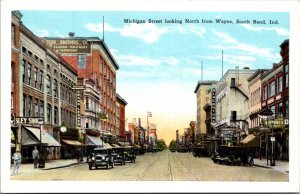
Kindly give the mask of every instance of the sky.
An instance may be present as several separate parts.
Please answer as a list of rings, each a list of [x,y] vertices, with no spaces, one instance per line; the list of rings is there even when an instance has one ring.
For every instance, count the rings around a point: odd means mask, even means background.
[[[129,123],[138,118],[142,118],[142,127],[147,125],[147,112],[153,112],[149,122],[156,124],[159,139],[164,139],[167,144],[175,137],[176,129],[183,133],[184,129],[189,127],[190,121],[196,121],[196,95],[194,91],[199,80],[220,80],[222,75],[222,49],[223,57],[224,73],[229,69],[248,67],[252,69],[265,68],[271,68],[272,64],[281,60],[279,46],[290,35],[289,13],[284,12],[178,12],[138,11],[134,12],[118,11],[30,11],[20,10],[23,15],[22,21],[35,35],[42,37],[67,37],[69,32],[75,32],[75,36],[82,37],[103,37],[103,15],[104,17],[104,40],[120,67],[117,73],[117,93],[128,102],[126,109],[126,117]],[[265,21],[265,24],[257,24],[252,21]],[[126,19],[135,20],[134,23],[127,23]],[[157,21],[162,23],[151,23],[148,19]],[[225,23],[217,23],[217,20],[226,20]],[[203,67],[203,77],[201,77],[201,63]],[[136,21],[145,21],[145,23],[137,23]],[[245,22],[239,24],[237,20]],[[194,22],[185,22],[186,19]],[[271,19],[274,23],[270,25]]]

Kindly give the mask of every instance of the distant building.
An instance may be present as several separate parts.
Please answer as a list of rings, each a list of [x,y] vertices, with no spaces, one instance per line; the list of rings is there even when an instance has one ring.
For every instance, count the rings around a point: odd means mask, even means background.
[[[119,141],[124,141],[125,135],[125,108],[127,104],[127,102],[118,94],[117,93],[116,104],[116,135]]]
[[[206,113],[203,109],[204,106],[211,101],[211,95],[210,91],[213,85],[217,83],[217,81],[199,81],[194,91],[194,92],[197,96],[196,95],[197,101],[197,121],[195,129],[195,137],[200,134],[206,134],[207,132],[207,127],[205,122],[206,118]]]

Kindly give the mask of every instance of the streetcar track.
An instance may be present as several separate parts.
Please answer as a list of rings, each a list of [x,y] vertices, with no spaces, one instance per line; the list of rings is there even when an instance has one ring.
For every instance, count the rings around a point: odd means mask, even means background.
[[[188,169],[176,156],[175,158],[177,162],[178,160],[178,163],[182,165],[197,181],[201,181],[193,174],[195,173],[192,173],[190,169]],[[190,164],[190,163],[189,162],[189,164]]]
[[[140,163],[135,165],[131,167],[127,170],[116,176],[111,179],[113,182],[113,180],[118,178],[122,176],[126,173],[135,168],[141,165],[142,164],[144,163],[142,163],[145,159],[146,161],[146,158],[142,158],[144,159],[140,161]]]
[[[173,181],[174,180],[173,177],[171,165],[170,154],[169,152],[168,154],[168,165],[170,176],[170,180]]]
[[[148,172],[158,160],[153,160],[155,161],[150,164],[152,165],[148,165],[150,166],[138,177],[137,182],[138,180],[139,182],[142,177],[143,176],[147,173],[145,172]]]

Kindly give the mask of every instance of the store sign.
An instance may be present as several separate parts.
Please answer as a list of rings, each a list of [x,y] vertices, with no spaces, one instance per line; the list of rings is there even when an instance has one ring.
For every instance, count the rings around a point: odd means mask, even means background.
[[[15,119],[15,123],[18,124],[43,124],[44,122],[43,117],[16,117]]]
[[[54,50],[58,53],[62,54],[71,53],[90,53],[91,51],[91,45],[86,40],[66,39],[58,39],[54,40],[46,40],[46,43]]]
[[[77,127],[80,128],[81,126],[81,121],[80,106],[80,102],[81,104],[80,97],[80,92],[78,89],[76,93],[77,93]]]
[[[211,110],[211,122],[214,123],[216,122],[216,89],[214,86],[211,91],[212,95],[212,99]]]
[[[285,122],[283,118],[278,118],[273,120],[265,120],[263,121],[264,125],[265,126],[271,128],[283,128],[285,126]]]

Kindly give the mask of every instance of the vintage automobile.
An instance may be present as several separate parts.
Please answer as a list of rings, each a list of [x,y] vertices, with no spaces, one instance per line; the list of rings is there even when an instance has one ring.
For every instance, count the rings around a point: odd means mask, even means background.
[[[105,166],[107,170],[109,167],[114,168],[114,158],[112,154],[112,149],[110,148],[101,147],[99,148],[94,148],[91,159],[88,163],[90,171],[94,166],[97,170],[98,167]]]
[[[136,156],[135,150],[133,146],[126,146],[122,148],[124,148],[124,150],[125,160],[128,161],[135,162]]]
[[[125,158],[124,149],[121,147],[113,147],[112,150],[112,154],[114,158],[114,163],[120,163],[122,165],[124,164],[125,166],[126,162]]]

